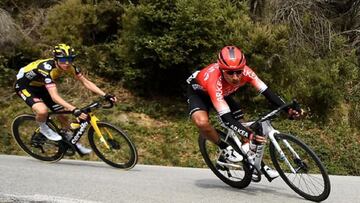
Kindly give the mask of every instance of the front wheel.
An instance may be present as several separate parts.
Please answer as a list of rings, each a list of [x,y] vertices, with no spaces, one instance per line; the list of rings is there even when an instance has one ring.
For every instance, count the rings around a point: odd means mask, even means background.
[[[315,153],[305,144],[300,140],[292,135],[284,134],[275,134],[274,136],[284,153],[285,157],[280,156],[280,155],[273,144],[271,144],[269,149],[272,162],[282,178],[296,193],[309,200],[318,202],[327,199],[330,193],[330,181],[326,170],[322,163]],[[286,162],[286,158],[294,170],[293,172]]]
[[[199,135],[198,143],[199,145],[200,151],[208,167],[212,170],[215,175],[225,183],[233,187],[241,189],[247,187],[251,182],[252,175],[252,171],[249,166],[243,161],[238,164],[231,164],[227,165],[219,164],[218,159],[219,161],[220,155],[218,146],[206,139],[201,135]],[[225,134],[219,130],[218,133]]]
[[[15,140],[22,150],[28,154],[36,159],[43,161],[50,162],[55,162],[60,160],[64,155],[65,149],[61,143],[59,142],[48,140],[45,136],[41,134],[39,130],[39,126],[35,120],[35,116],[30,114],[24,114],[17,116],[14,120],[12,124],[12,133]],[[55,131],[57,131],[56,125],[49,119],[46,124]]]
[[[124,169],[130,169],[134,167],[137,163],[138,157],[137,151],[135,146],[126,134],[120,129],[108,123],[102,122],[98,122],[97,124],[100,131],[102,135],[98,135],[95,131],[93,127],[90,128],[88,134],[89,142],[92,148],[98,157],[106,163],[114,167]]]

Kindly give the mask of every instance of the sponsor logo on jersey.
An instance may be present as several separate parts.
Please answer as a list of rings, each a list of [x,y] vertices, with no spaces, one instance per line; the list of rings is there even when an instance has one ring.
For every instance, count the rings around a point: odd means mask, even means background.
[[[204,90],[204,88],[198,84],[192,84],[193,91],[194,90]]]
[[[30,80],[34,78],[36,75],[37,74],[33,71],[30,71],[26,73],[25,76],[26,78]]]
[[[206,72],[204,76],[204,81],[208,80],[210,76],[210,73],[214,72],[216,70],[216,66],[213,66],[209,68]]]
[[[45,78],[45,80],[44,80],[46,84],[52,83],[52,80],[49,78]]]
[[[191,84],[191,81],[196,78],[196,77],[200,71],[197,71],[195,72],[185,81],[189,84]]]
[[[47,70],[51,70],[52,68],[53,67],[49,64],[47,63],[49,62],[46,62],[42,65],[44,65],[44,69]]]
[[[245,76],[249,77],[253,79],[256,79],[257,77],[255,73],[251,70],[247,69],[244,69],[243,74]]]
[[[219,78],[216,83],[216,95],[217,101],[223,101],[223,93],[222,86],[222,82],[221,78]]]

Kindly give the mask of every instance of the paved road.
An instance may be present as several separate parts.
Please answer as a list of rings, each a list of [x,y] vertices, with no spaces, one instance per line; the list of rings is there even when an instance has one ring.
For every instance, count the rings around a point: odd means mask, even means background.
[[[243,191],[229,187],[216,178],[209,169],[171,167],[138,165],[130,171],[123,171],[115,169],[101,162],[96,162],[64,160],[54,164],[48,164],[26,157],[0,155],[0,202],[94,202],[169,202],[240,202],[244,203],[249,202],[253,203],[260,202],[273,203],[288,202],[310,202],[303,199],[291,190],[281,179],[277,179],[270,183],[263,179],[260,183],[253,183]],[[360,185],[360,177],[331,176],[332,190],[330,196],[325,202],[339,203],[344,202],[360,202],[360,197],[357,192]]]

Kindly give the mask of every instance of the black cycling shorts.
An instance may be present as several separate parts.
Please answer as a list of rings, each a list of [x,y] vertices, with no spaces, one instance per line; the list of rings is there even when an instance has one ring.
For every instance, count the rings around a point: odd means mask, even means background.
[[[28,106],[32,107],[35,103],[42,102],[52,111],[58,111],[63,109],[64,107],[54,102],[51,97],[47,90],[44,86],[39,87],[29,86],[24,87],[17,85],[16,84],[15,90],[18,96],[23,99]]]
[[[191,84],[189,84],[187,88],[187,97],[189,117],[190,116],[195,112],[199,110],[203,110],[209,112],[210,108],[214,108],[211,100],[209,95],[208,95],[204,92],[200,90],[195,90],[193,89]],[[242,119],[244,115],[239,104],[230,96],[228,96],[224,98],[227,103],[228,104],[233,115],[237,120]]]

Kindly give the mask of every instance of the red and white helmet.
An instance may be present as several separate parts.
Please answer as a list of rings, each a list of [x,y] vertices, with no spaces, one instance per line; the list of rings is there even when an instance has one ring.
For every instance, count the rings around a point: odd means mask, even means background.
[[[236,71],[237,70],[241,70],[245,67],[246,63],[246,60],[244,55],[239,48],[238,48],[234,46],[225,46],[219,53],[217,62],[221,70],[232,70]]]

